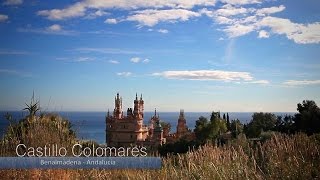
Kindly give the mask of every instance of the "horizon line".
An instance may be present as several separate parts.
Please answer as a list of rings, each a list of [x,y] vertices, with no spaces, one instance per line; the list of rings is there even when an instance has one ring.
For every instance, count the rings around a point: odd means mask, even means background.
[[[257,113],[261,112],[266,113],[298,113],[298,111],[185,111],[183,112],[196,113],[210,113],[214,112],[227,113]],[[92,111],[74,110],[63,110],[59,111],[39,111],[42,112],[52,113],[67,112],[86,112],[90,113],[90,112],[94,113],[94,112],[98,113],[103,112],[107,113],[109,111],[98,111],[92,110]],[[22,110],[0,110],[0,112],[26,112],[28,111]],[[181,112],[179,111],[158,111],[157,109],[157,112],[164,113],[172,113]],[[154,111],[144,111],[144,113],[149,112],[147,113],[151,112],[154,113]],[[111,110],[110,112],[112,112]],[[124,110],[123,112],[125,112]]]

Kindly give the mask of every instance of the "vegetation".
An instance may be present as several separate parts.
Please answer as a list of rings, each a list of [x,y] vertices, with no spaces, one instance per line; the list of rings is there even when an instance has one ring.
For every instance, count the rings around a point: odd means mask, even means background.
[[[13,120],[11,115],[7,113],[5,117],[10,123],[6,133],[2,139],[0,143],[0,156],[16,156],[15,151],[16,146],[21,143],[25,144],[28,147],[35,147],[56,144],[60,145],[64,147],[71,147],[74,143],[76,141],[76,137],[74,132],[71,128],[70,122],[56,114],[49,113],[45,114],[43,113],[38,116],[35,113],[41,109],[38,105],[38,102],[35,102],[32,97],[31,103],[24,109],[29,111],[29,115],[17,122]]]
[[[297,105],[297,109],[299,113],[295,115],[294,119],[295,123],[294,122],[295,130],[298,131],[304,132],[308,134],[319,133],[320,131],[320,110],[319,108],[314,101],[306,100],[301,103],[303,104],[300,103]]]
[[[226,132],[227,130],[227,125],[225,120],[220,118],[220,112],[212,112],[210,119],[210,121],[209,121],[204,117],[201,116],[196,122],[195,130],[194,130],[197,140],[200,144],[203,144],[209,141],[214,142],[216,141],[221,134]]]
[[[234,140],[232,144],[223,147],[219,147],[209,144],[202,146],[197,150],[182,154],[174,155],[164,158],[162,168],[158,170],[110,170],[106,169],[102,170],[97,169],[55,170],[51,169],[47,170],[0,170],[0,176],[5,179],[49,179],[53,178],[64,179],[155,179],[319,179],[320,171],[320,149],[319,138],[300,133],[295,135],[273,135],[271,139],[262,144],[253,145],[244,137]]]
[[[186,153],[190,151],[191,150],[196,150],[200,145],[198,141],[188,141],[182,138],[182,139],[179,140],[173,143],[164,144],[158,148],[158,152],[161,156],[166,157],[167,157],[170,155],[175,155],[183,153]]]
[[[244,131],[247,136],[252,138],[255,137],[260,137],[263,132],[270,131],[275,131],[288,134],[291,134],[299,132],[303,132],[309,135],[316,133],[320,133],[320,109],[314,101],[309,100],[305,100],[301,103],[297,104],[297,109],[298,113],[293,116],[286,115],[283,117],[277,117],[271,113],[261,113],[263,112],[253,114],[252,120],[249,124],[244,127]]]
[[[229,120],[228,115],[221,118],[220,113],[212,112],[209,122],[206,118],[202,117],[197,120],[195,129],[196,141],[189,141],[181,140],[173,144],[167,144],[159,149],[159,155],[165,155],[162,159],[162,168],[157,170],[130,170],[126,169],[120,170],[96,169],[56,169],[38,170],[40,169],[26,170],[20,169],[0,170],[0,177],[7,179],[50,179],[54,178],[61,179],[181,179],[320,179],[320,152],[319,109],[313,101],[304,101],[298,105],[298,114],[291,116],[278,117],[270,113],[254,113],[251,122],[244,127],[239,120]],[[44,114],[36,115],[40,108],[33,101],[27,109],[30,115],[16,123],[9,114],[5,114],[10,123],[6,133],[0,144],[0,156],[14,156],[16,144],[23,143],[29,146],[43,146],[47,144],[58,144],[67,148],[77,141],[74,133],[71,129],[71,124],[66,120],[55,114]],[[223,145],[216,143],[227,131],[231,133],[233,138]],[[252,141],[251,137],[260,137],[265,141]],[[86,142],[85,147],[91,147],[94,142]]]
[[[232,123],[231,121],[229,129],[231,133],[233,138],[236,138],[239,134],[243,133],[243,129],[244,125],[241,123],[239,119],[235,120],[232,120]]]
[[[169,133],[171,129],[171,124],[163,121],[161,121],[160,124],[163,129],[167,129],[168,131]]]
[[[261,112],[259,113],[254,113],[252,117],[252,121],[246,126],[246,135],[249,137],[259,137],[262,132],[265,131],[269,131],[274,129],[276,124],[277,118],[274,114],[270,113],[265,113]]]

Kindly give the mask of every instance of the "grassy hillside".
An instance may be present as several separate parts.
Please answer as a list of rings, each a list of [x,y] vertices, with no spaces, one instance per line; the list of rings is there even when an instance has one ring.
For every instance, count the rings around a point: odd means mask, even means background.
[[[11,120],[9,115],[6,119],[10,120],[10,124],[7,129],[6,133],[0,143],[0,156],[16,156],[15,151],[16,146],[21,143],[25,144],[28,147],[35,147],[47,145],[52,144],[56,144],[60,145],[64,147],[71,147],[76,140],[75,133],[71,129],[71,125],[69,121],[64,119],[56,114],[43,114],[39,116],[28,116],[18,122],[13,122],[15,121]]]

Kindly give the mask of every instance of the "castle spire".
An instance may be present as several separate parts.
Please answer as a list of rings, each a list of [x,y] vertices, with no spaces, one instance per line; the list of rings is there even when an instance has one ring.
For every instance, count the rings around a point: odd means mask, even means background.
[[[180,117],[183,117],[184,119],[184,110],[182,109],[180,109]]]
[[[138,100],[137,93],[136,94],[136,100]]]
[[[155,112],[154,116],[156,117],[156,109],[155,107]]]
[[[122,104],[122,97],[119,96],[119,92],[118,92],[115,99],[115,103],[114,116],[118,118],[119,119],[121,118]]]
[[[140,100],[142,100],[142,94],[141,92]]]

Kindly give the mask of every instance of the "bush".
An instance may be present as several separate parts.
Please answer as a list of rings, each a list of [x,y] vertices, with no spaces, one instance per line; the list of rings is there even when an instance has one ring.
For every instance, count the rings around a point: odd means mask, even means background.
[[[16,146],[22,143],[29,147],[42,147],[54,144],[68,148],[72,146],[76,140],[75,132],[71,130],[71,125],[69,121],[64,119],[56,114],[43,114],[39,116],[33,116],[31,120],[29,116],[28,116],[17,123],[11,123],[8,128],[0,144],[0,156],[16,156],[15,151]]]

